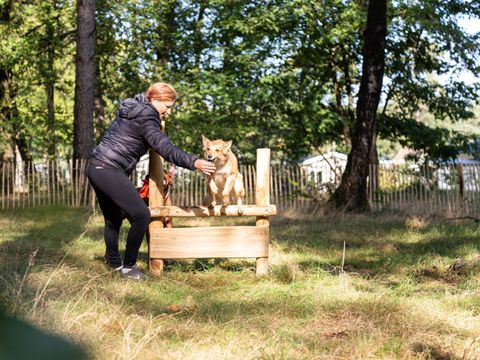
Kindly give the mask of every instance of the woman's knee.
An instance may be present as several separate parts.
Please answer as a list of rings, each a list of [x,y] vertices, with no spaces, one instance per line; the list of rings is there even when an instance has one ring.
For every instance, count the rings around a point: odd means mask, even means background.
[[[149,208],[145,206],[145,207],[136,211],[131,215],[132,219],[134,222],[149,223],[151,218],[151,216]]]

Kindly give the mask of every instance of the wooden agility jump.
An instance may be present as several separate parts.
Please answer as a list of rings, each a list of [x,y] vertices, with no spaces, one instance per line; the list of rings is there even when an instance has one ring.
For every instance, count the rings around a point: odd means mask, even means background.
[[[270,183],[270,149],[257,149],[257,157],[255,191],[256,205],[233,205],[224,206],[218,205],[212,208],[200,206],[163,206],[163,160],[155,151],[150,151],[149,175],[149,205],[152,217],[149,229],[149,268],[151,273],[158,275],[163,273],[164,259],[215,258],[256,258],[256,275],[262,275],[268,273],[269,237],[269,217],[276,215],[276,206],[269,203]],[[211,217],[234,216],[256,216],[256,226],[226,226],[175,228],[163,228],[162,217]]]

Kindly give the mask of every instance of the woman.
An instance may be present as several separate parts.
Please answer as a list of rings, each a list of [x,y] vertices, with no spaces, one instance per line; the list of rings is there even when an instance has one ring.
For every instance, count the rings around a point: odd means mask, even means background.
[[[87,173],[88,178],[94,189],[105,220],[104,236],[106,247],[105,260],[112,269],[120,272],[122,276],[135,279],[144,279],[145,275],[135,266],[140,246],[150,221],[150,211],[128,177],[142,155],[152,148],[165,159],[179,166],[192,170],[197,169],[208,175],[214,173],[215,167],[213,163],[200,159],[196,156],[185,152],[174,146],[170,140],[160,129],[160,122],[170,115],[173,106],[176,100],[177,95],[173,87],[165,83],[156,83],[151,85],[145,94],[139,94],[122,102],[112,124],[98,146],[94,149]],[[128,233],[125,255],[122,263],[118,246],[119,231],[122,223],[122,209],[131,219],[131,227]]]

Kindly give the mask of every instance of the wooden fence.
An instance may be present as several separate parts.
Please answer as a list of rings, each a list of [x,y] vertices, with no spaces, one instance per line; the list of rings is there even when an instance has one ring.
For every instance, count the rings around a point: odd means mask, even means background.
[[[369,169],[368,195],[372,209],[376,211],[399,210],[423,214],[444,213],[477,216],[480,211],[480,165],[446,165],[438,166],[423,164],[410,164],[401,166],[371,165]],[[95,197],[85,175],[86,161],[51,161],[39,163],[3,162],[0,167],[1,195],[1,208],[5,209],[55,205],[86,206],[95,206]],[[279,211],[294,208],[308,210],[323,203],[340,183],[343,168],[307,168],[296,165],[271,165],[270,192],[271,203],[277,205]],[[200,173],[177,168],[174,171],[174,187],[172,191],[173,203],[177,205],[201,205],[205,192],[204,176]],[[255,204],[255,167],[251,165],[240,166],[246,191],[245,204]],[[141,186],[141,180],[147,173],[146,167],[138,166],[131,177],[136,186]],[[166,167],[166,171],[173,170]]]
[[[92,190],[88,183],[85,173],[87,162],[84,160],[68,161],[48,161],[40,163],[28,162],[3,162],[1,165],[1,203],[2,209],[57,205],[86,206],[89,204],[89,200],[94,199]]]

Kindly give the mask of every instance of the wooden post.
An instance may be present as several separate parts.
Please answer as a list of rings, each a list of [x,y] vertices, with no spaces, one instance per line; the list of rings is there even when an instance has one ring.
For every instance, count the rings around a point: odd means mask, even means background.
[[[269,187],[270,181],[270,149],[257,149],[257,163],[255,196],[256,200],[256,205],[269,205],[270,199],[270,191]],[[262,257],[256,258],[256,275],[263,275],[268,273],[268,256],[266,257]],[[256,226],[269,228],[269,218],[264,216],[256,216]]]
[[[6,209],[5,208],[5,173],[5,162],[3,162],[2,165],[2,210]]]
[[[12,199],[12,207],[14,210],[15,206],[15,185],[14,166],[14,161],[11,161],[10,166],[10,176],[9,178],[11,179]]]
[[[465,205],[465,194],[464,183],[463,168],[461,163],[460,163],[458,164],[457,165],[457,171],[459,186],[459,204],[460,210],[462,214],[464,213]]]
[[[253,204],[254,202],[254,185],[253,172],[253,168],[252,170],[253,165],[247,165],[247,169],[248,175],[247,174],[248,180],[248,190],[249,188],[248,197],[248,204]]]
[[[150,149],[149,158],[149,207],[164,206],[164,197],[163,190],[164,192],[163,179],[164,178],[163,171],[163,158],[154,151]],[[157,275],[162,275],[164,266],[163,260],[159,259],[150,259],[151,249],[150,234],[156,229],[163,228],[163,223],[160,218],[151,220],[149,227],[149,231],[147,234],[149,257],[149,269],[152,274]]]

